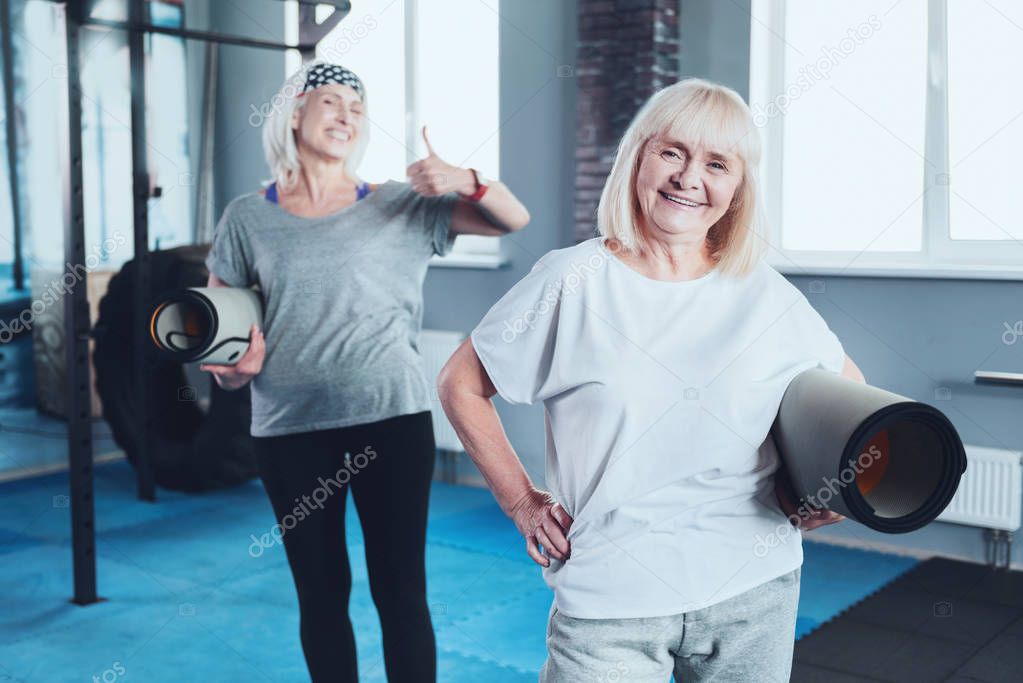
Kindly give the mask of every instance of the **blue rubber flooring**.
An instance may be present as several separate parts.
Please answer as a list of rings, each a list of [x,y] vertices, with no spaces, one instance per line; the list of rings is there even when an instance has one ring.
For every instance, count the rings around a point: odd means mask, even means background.
[[[160,490],[155,505],[134,498],[134,471],[123,461],[95,467],[98,584],[103,601],[87,607],[73,606],[67,473],[0,483],[0,681],[144,681],[148,683],[194,679],[218,681],[308,681],[299,642],[297,602],[283,549],[278,543],[252,557],[249,545],[273,525],[272,510],[258,481],[210,494],[194,496]],[[438,678],[445,682],[534,682],[545,658],[545,625],[552,598],[536,565],[525,555],[519,536],[486,490],[435,483],[432,492],[427,557],[429,597],[438,646]],[[879,589],[918,563],[912,559],[805,541],[797,638]],[[349,498],[348,535],[354,582],[350,614],[356,630],[361,681],[385,681],[379,624],[369,591],[360,528]]]

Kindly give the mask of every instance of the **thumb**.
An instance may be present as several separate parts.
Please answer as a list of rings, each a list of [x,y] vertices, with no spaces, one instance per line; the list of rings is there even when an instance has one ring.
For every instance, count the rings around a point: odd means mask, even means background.
[[[426,124],[422,128],[422,132],[423,138],[425,142],[427,150],[429,156],[437,156],[428,138],[426,130]]]

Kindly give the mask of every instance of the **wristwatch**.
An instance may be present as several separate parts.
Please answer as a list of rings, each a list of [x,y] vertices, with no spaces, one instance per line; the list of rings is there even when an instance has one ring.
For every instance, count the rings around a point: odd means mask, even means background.
[[[488,185],[484,176],[476,168],[470,168],[470,170],[473,175],[476,189],[474,193],[466,198],[471,201],[476,202],[480,201],[488,189]]]

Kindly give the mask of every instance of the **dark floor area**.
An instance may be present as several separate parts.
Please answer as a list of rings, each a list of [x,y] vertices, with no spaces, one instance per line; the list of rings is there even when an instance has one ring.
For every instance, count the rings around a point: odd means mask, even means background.
[[[877,592],[849,608],[797,642],[791,680],[797,683],[869,681],[889,681],[920,683],[932,681],[1005,683],[1023,681],[1023,572],[996,570],[986,566],[935,557],[920,564]]]

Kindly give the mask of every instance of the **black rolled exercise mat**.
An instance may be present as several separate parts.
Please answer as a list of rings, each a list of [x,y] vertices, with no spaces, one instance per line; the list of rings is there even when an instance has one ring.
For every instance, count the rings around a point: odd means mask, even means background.
[[[800,374],[790,383],[782,400],[772,433],[799,501],[826,508],[883,533],[906,533],[931,523],[952,500],[967,465],[963,443],[949,419],[935,407],[815,367]]]

